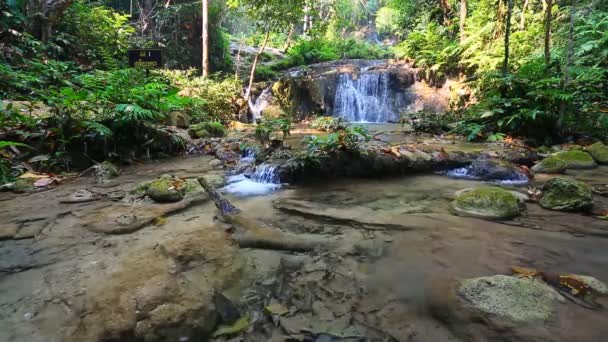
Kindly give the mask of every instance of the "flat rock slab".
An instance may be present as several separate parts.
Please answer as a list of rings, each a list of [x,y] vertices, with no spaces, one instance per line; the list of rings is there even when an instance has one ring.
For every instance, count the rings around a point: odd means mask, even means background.
[[[140,229],[152,223],[155,219],[175,213],[197,204],[204,202],[208,199],[206,196],[195,196],[197,197],[186,198],[178,202],[165,204],[133,205],[120,204],[104,208],[89,214],[83,218],[83,227],[91,231],[108,234],[122,234],[131,233]]]
[[[350,206],[346,208],[332,207],[322,203],[311,202],[293,199],[285,199],[274,202],[274,207],[280,210],[291,213],[295,213],[302,216],[336,223],[357,226],[368,229],[408,230],[413,229],[424,228],[418,224],[413,225],[404,223],[396,217],[388,217],[385,215],[378,215],[378,213],[368,208],[360,206]]]

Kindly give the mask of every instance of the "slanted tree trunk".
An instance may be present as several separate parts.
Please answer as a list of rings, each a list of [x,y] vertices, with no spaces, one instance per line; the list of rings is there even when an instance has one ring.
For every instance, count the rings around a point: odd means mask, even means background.
[[[290,47],[292,38],[295,28],[294,24],[291,24],[285,44],[283,46],[283,51],[286,52],[289,48]]]
[[[255,55],[250,74],[249,82],[248,87],[245,94],[245,100],[248,101],[250,96],[251,89],[254,81],[255,72],[259,59],[260,56],[263,52],[267,45],[269,38],[270,33],[270,29],[266,29],[266,31],[264,39],[262,44],[257,54]]]
[[[243,43],[243,38],[242,35],[239,41],[239,45],[237,53],[236,63],[235,70],[235,80],[238,80],[239,76],[240,65],[241,61],[241,54]]]
[[[208,77],[209,73],[209,43],[208,20],[208,0],[202,0],[202,41],[201,45],[202,49],[202,74],[203,78]]]
[[[522,32],[525,28],[525,14],[529,1],[530,0],[524,0],[524,3],[523,3],[521,12],[520,17],[520,29]]]
[[[577,7],[577,0],[572,0],[570,16],[569,36],[568,41],[568,45],[565,63],[564,62],[563,73],[564,73],[563,80],[562,88],[565,92],[567,90],[570,82],[570,66],[572,62],[574,49],[574,28],[576,19]],[[558,133],[562,134],[561,133],[563,128],[563,123],[565,116],[566,102],[562,100],[559,107],[559,115],[557,123]]]
[[[551,37],[552,12],[553,0],[546,0],[545,19],[545,25],[544,48],[544,55],[546,72],[548,73],[550,68],[551,60],[551,53],[550,49]]]
[[[460,36],[460,43],[462,44],[464,41],[466,37],[465,29],[465,25],[467,13],[467,1],[465,0],[460,0],[460,20],[459,24]]]
[[[511,27],[511,19],[513,7],[513,0],[508,0],[507,8],[506,21],[505,33],[504,42],[504,53],[503,70],[503,75],[507,75],[509,71],[509,42]]]

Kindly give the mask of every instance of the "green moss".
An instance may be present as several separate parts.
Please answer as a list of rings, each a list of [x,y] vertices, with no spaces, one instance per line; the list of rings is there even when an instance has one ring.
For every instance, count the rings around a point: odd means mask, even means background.
[[[148,184],[146,190],[146,194],[152,199],[157,202],[165,203],[166,202],[176,202],[182,200],[184,196],[185,192],[185,183],[183,183],[177,178],[171,175],[164,175],[153,181]],[[181,186],[176,186],[176,184],[181,184]]]
[[[33,192],[36,190],[34,184],[34,182],[37,180],[33,178],[17,178],[13,184],[12,190],[17,193]]]
[[[595,162],[589,153],[583,151],[577,150],[569,150],[571,151],[560,152],[554,155],[556,157],[566,162],[568,169],[586,169],[593,168],[597,166]]]
[[[592,199],[592,191],[591,187],[584,183],[570,178],[559,177],[547,181],[543,187],[543,194],[539,204],[544,208],[553,210],[568,211],[586,211],[590,210],[593,204]]]
[[[510,218],[518,215],[521,209],[519,201],[515,195],[499,187],[481,187],[459,195],[452,204],[452,208],[459,214],[485,218]]]
[[[104,176],[105,177],[109,179],[110,178],[114,178],[119,176],[120,174],[120,169],[112,163],[108,161],[105,161],[100,164],[100,167]]]
[[[602,142],[598,142],[588,147],[587,148],[588,153],[590,154],[597,163],[604,164],[608,164],[608,146],[604,145]]]
[[[532,167],[532,170],[537,173],[556,174],[564,173],[569,165],[566,162],[559,158],[555,156],[549,156],[537,164]]]
[[[188,134],[189,134],[191,138],[203,138],[218,137],[222,137],[226,136],[227,132],[226,128],[219,122],[209,121],[191,125],[188,130]]]

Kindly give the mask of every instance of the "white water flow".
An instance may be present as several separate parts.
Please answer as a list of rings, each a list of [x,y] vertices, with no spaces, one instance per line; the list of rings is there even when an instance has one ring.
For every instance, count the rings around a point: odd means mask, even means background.
[[[254,173],[248,177],[243,174],[236,175],[228,177],[228,183],[224,189],[226,192],[239,196],[250,196],[263,195],[279,189],[281,186],[280,180],[277,173],[277,165],[261,164],[256,167]]]
[[[270,86],[263,90],[261,94],[253,101],[251,96],[248,101],[249,107],[252,117],[254,121],[262,117],[262,113],[264,109],[268,106],[272,97],[272,87]]]
[[[333,116],[346,118],[352,122],[365,122],[374,123],[394,121],[397,119],[397,113],[393,110],[391,102],[389,84],[389,75],[385,73],[370,72],[360,74],[354,77],[349,74],[343,74],[339,76],[338,84],[334,101],[334,108]]]

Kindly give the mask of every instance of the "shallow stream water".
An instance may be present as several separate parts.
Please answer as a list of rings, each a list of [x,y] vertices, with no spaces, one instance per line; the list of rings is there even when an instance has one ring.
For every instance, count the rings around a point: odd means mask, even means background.
[[[300,296],[309,296],[311,308],[297,310],[278,327],[263,334],[254,330],[245,337],[245,341],[267,341],[272,336],[294,336],[299,334],[286,332],[285,326],[301,327],[310,324],[317,328],[346,320],[351,335],[361,340],[418,341],[516,340],[601,341],[608,335],[608,314],[604,311],[587,310],[568,302],[559,306],[557,317],[550,323],[523,327],[471,321],[457,322],[442,318],[441,312],[449,312],[455,297],[451,286],[459,279],[509,273],[509,266],[532,267],[552,272],[586,274],[608,282],[608,223],[587,215],[551,212],[529,202],[522,217],[507,222],[494,222],[451,215],[449,208],[455,192],[464,188],[481,186],[482,182],[449,178],[435,173],[379,180],[347,179],[273,188],[271,193],[259,189],[259,183],[249,180],[256,189],[248,193],[225,194],[246,216],[280,232],[320,239],[337,240],[354,247],[345,252],[294,252],[246,248],[239,251],[248,264],[240,280],[233,283],[227,291],[243,310],[253,310],[259,303],[252,299],[274,297],[297,308]],[[193,206],[133,232],[119,235],[107,235],[84,230],[83,223],[89,212],[118,205],[109,200],[73,205],[59,204],[58,199],[76,189],[94,187],[91,179],[81,179],[47,192],[3,198],[0,216],[5,223],[20,221],[24,225],[44,222],[40,232],[32,238],[0,241],[0,341],[62,341],[65,334],[80,327],[73,318],[84,314],[83,308],[93,284],[103,285],[131,252],[185,232],[210,233],[202,228],[217,225],[217,211],[211,202]],[[106,195],[130,189],[140,181],[168,172],[187,178],[222,170],[210,170],[207,157],[191,157],[127,168],[113,188],[95,188]],[[267,287],[268,279],[278,278],[281,260],[294,257],[305,260],[303,268],[286,276],[293,292]],[[303,215],[281,209],[281,202],[298,201],[319,205],[315,215]],[[608,167],[572,173],[573,177],[598,183],[608,183]],[[606,198],[597,197],[597,205],[608,208]],[[316,336],[332,335],[330,341],[339,341],[324,328]],[[477,331],[477,338],[471,338],[470,330]],[[400,229],[381,229],[383,225]]]

